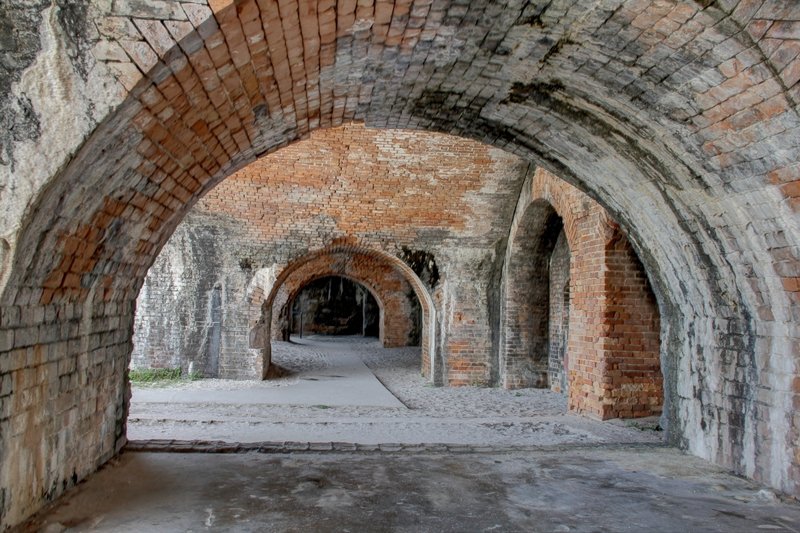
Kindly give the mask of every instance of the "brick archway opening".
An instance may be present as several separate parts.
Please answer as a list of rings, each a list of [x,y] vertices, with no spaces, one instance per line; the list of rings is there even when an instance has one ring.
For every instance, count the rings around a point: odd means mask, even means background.
[[[503,321],[500,359],[501,383],[505,388],[546,387],[568,393],[568,410],[601,419],[647,417],[661,414],[664,401],[660,356],[660,317],[659,308],[643,266],[621,229],[601,206],[570,185],[540,168],[525,183],[512,227],[505,274]]]
[[[357,245],[335,245],[308,254],[290,263],[277,276],[263,302],[257,309],[258,315],[251,318],[251,338],[283,340],[282,328],[292,301],[303,288],[315,280],[330,276],[343,277],[364,285],[374,296],[380,308],[380,340],[384,347],[395,347],[417,345],[421,346],[421,374],[432,381],[436,380],[435,363],[435,310],[432,299],[423,283],[410,267],[401,260],[384,252]],[[266,378],[271,362],[271,347],[268,341],[257,347],[262,350]],[[417,313],[420,320],[415,320]]]
[[[358,280],[345,276],[322,276],[311,280],[294,292],[290,297],[286,305],[282,307],[279,314],[280,328],[272,334],[286,341],[293,335],[315,334],[335,336],[340,335],[359,335],[363,337],[381,338],[383,329],[384,307],[378,294],[372,288]]]
[[[506,388],[523,388],[527,387],[546,388],[550,386],[551,380],[549,373],[551,347],[548,343],[550,311],[550,273],[549,264],[558,239],[563,232],[563,221],[553,207],[545,201],[540,201],[529,207],[511,248],[507,269],[503,356],[501,362],[501,385]]]

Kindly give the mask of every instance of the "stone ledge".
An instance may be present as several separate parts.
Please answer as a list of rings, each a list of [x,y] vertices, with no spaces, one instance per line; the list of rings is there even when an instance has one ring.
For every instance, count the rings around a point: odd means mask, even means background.
[[[227,454],[250,453],[296,453],[300,452],[315,453],[379,453],[383,454],[402,453],[447,453],[445,454],[551,451],[561,451],[569,449],[600,448],[630,449],[651,448],[670,448],[664,443],[628,443],[549,445],[536,446],[528,445],[503,445],[435,443],[415,443],[411,444],[392,443],[366,444],[342,442],[321,442],[269,441],[241,443],[237,442],[194,440],[150,439],[129,441],[123,450],[125,452],[174,453],[208,453]]]

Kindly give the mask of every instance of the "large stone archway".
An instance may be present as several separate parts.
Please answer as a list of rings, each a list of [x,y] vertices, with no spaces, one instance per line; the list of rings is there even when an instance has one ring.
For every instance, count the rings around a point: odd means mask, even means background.
[[[0,221],[1,304],[0,373],[2,386],[0,500],[4,524],[14,524],[114,455],[125,442],[126,381],[135,298],[149,265],[191,205],[232,171],[317,129],[357,120],[371,127],[436,130],[479,140],[515,153],[571,182],[603,205],[624,228],[649,273],[662,308],[662,353],[671,354],[665,372],[669,388],[672,441],[703,457],[796,495],[798,488],[797,356],[798,284],[798,112],[797,7],[781,2],[614,1],[608,4],[577,2],[559,10],[550,3],[343,3],[216,1],[210,3],[144,1],[135,3],[98,3],[85,8],[47,4],[5,8],[13,24],[21,28],[14,67],[4,72],[4,127]]]

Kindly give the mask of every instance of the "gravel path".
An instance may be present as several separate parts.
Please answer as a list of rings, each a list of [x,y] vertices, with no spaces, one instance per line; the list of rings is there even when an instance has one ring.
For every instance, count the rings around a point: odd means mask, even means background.
[[[662,441],[663,432],[648,430],[656,424],[653,420],[630,422],[616,421],[600,422],[566,413],[565,396],[548,390],[530,389],[511,390],[471,387],[432,387],[420,374],[420,348],[383,349],[376,340],[356,337],[312,337],[299,339],[297,343],[273,342],[273,361],[290,372],[286,377],[268,381],[242,381],[210,379],[179,383],[168,388],[177,395],[184,390],[242,391],[308,385],[308,380],[336,378],[337,353],[357,354],[389,391],[407,407],[372,407],[365,405],[304,405],[227,403],[214,394],[215,401],[188,403],[136,402],[137,390],[143,390],[142,386],[135,386],[128,426],[129,439],[217,440],[231,442],[283,441],[304,442],[346,442],[368,444],[393,443],[440,443],[499,446],[526,446],[604,443],[654,443]]]

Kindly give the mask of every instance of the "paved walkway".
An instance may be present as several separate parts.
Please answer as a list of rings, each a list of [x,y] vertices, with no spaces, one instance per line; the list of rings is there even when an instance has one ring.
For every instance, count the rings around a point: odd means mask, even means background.
[[[316,337],[298,340],[294,343],[273,342],[273,359],[292,373],[287,378],[265,381],[200,380],[165,389],[135,387],[128,424],[128,437],[133,440],[157,440],[290,443],[296,448],[312,442],[329,449],[326,443],[347,443],[365,445],[394,444],[447,444],[480,447],[508,448],[570,444],[661,443],[663,432],[651,430],[658,421],[600,422],[566,413],[566,403],[563,395],[540,389],[509,390],[473,387],[433,387],[420,376],[419,348],[383,349],[377,341],[355,337],[341,338]]]
[[[623,447],[565,448],[518,453],[430,454],[357,453],[203,454],[127,453],[59,500],[53,509],[37,518],[26,531],[56,531],[132,533],[200,531],[227,532],[386,532],[407,533],[450,532],[697,533],[800,532],[800,509],[796,503],[781,502],[774,494],[696,458],[686,456],[672,448]]]
[[[406,409],[404,405],[386,389],[357,354],[347,348],[346,344],[330,343],[322,354],[324,368],[305,371],[291,380],[287,380],[287,386],[271,388],[252,382],[245,382],[241,385],[231,381],[229,388],[153,388],[135,387],[132,400],[135,404],[208,404],[221,405],[286,405],[327,407],[334,406],[362,406]],[[300,341],[299,346],[314,346],[319,344],[312,341]]]

